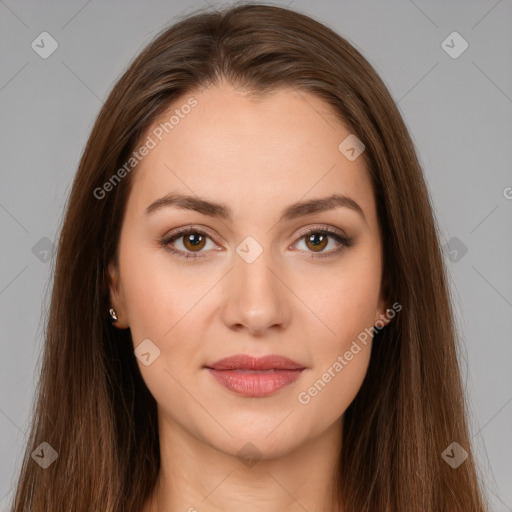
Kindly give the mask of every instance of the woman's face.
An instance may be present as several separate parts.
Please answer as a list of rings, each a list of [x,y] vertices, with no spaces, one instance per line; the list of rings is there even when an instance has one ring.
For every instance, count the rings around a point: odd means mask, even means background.
[[[150,149],[133,171],[134,181],[121,231],[119,266],[110,265],[112,303],[122,326],[130,329],[142,377],[158,404],[160,423],[171,431],[184,431],[209,445],[234,455],[249,441],[266,457],[277,457],[340,425],[343,413],[358,393],[368,366],[372,337],[360,336],[387,311],[381,296],[382,252],[376,208],[370,179],[350,140],[339,146],[351,133],[337,120],[329,105],[306,93],[284,88],[256,102],[224,83],[193,95],[180,98],[141,140]],[[235,361],[231,369],[210,370],[219,359],[242,354],[257,357],[269,355],[283,356],[297,363],[298,369],[256,370],[246,361]],[[158,200],[176,195],[191,197],[174,203]],[[329,200],[335,194],[355,202]],[[169,121],[173,114],[176,118],[163,129],[159,122]],[[188,228],[190,233],[174,233],[179,228]],[[267,361],[272,369],[279,363]]]

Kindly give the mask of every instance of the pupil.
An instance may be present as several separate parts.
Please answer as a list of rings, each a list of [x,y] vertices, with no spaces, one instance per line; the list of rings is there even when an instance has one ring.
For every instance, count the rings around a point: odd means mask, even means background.
[[[188,238],[192,245],[197,245],[201,242],[200,241],[199,239],[194,242],[193,240],[192,242],[192,238],[195,237],[196,237],[200,238],[201,236],[202,235],[194,234],[190,234]]]

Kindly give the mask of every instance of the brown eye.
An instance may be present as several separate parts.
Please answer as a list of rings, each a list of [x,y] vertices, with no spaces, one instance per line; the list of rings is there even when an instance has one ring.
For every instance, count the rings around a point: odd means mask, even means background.
[[[306,236],[306,243],[307,247],[315,252],[320,252],[324,250],[327,245],[329,236],[323,233],[312,233]]]
[[[354,239],[346,236],[328,227],[322,228],[314,228],[302,233],[298,243],[300,249],[309,257],[318,259],[323,258],[334,257],[353,245]],[[328,243],[332,240],[333,244]],[[300,244],[304,245],[300,248]]]
[[[199,233],[195,232],[191,232],[183,236],[183,244],[186,249],[192,251],[192,252],[199,251],[204,248],[206,241],[206,237]]]
[[[169,251],[181,257],[193,259],[203,257],[205,252],[207,252],[214,244],[209,234],[197,229],[183,228],[176,231],[168,237],[161,240],[159,243]],[[212,245],[208,248],[208,241]]]

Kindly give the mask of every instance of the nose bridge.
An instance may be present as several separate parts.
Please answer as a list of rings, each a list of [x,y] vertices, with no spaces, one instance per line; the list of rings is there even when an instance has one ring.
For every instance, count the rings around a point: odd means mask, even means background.
[[[260,333],[273,326],[282,326],[287,320],[288,311],[287,302],[289,298],[286,293],[286,289],[276,276],[279,272],[270,249],[265,249],[248,236],[237,248],[237,253],[234,257],[233,269],[228,276],[224,308],[224,322],[230,327],[246,327],[249,331]]]

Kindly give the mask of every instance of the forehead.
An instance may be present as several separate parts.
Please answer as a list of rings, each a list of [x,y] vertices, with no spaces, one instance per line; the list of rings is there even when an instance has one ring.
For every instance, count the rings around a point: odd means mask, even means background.
[[[369,222],[375,222],[375,208],[371,181],[362,158],[351,161],[342,154],[337,146],[352,133],[339,120],[331,106],[309,93],[292,89],[281,89],[255,100],[228,84],[224,83],[177,99],[147,131],[140,143],[150,140],[152,148],[136,167],[133,185],[129,200],[129,208],[140,216],[150,203],[170,192],[197,196],[228,204],[238,218],[277,214],[287,205],[303,200],[339,193],[354,199],[364,210]]]

